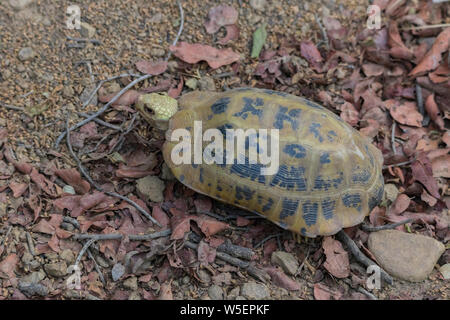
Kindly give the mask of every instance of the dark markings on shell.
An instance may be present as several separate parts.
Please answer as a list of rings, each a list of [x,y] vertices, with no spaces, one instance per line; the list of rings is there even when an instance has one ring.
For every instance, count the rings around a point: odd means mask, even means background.
[[[310,226],[316,224],[317,220],[318,210],[318,204],[317,202],[305,201],[302,206],[303,212],[303,217],[307,226]]]
[[[223,191],[223,188],[219,185],[217,185],[217,189],[219,192]]]
[[[280,213],[280,219],[285,219],[286,217],[294,215],[296,213],[299,203],[299,201],[300,200],[284,198],[282,204],[282,209]]]
[[[300,233],[302,234],[300,235],[306,236],[306,229],[305,228],[301,228]]]
[[[314,181],[314,185],[313,190],[324,190],[326,191],[333,187],[335,189],[339,187],[339,186],[344,180],[343,172],[339,172],[339,177],[335,178],[331,178],[329,179],[325,178],[321,175],[318,175]]]
[[[305,99],[302,98],[302,101],[308,105],[308,106],[313,108],[322,110],[326,110],[327,109],[322,106],[312,101]]]
[[[375,191],[373,196],[370,197],[368,205],[370,211],[381,202],[384,191],[384,187],[382,177],[381,178],[381,185],[377,187]]]
[[[331,130],[329,132],[328,130],[327,138],[329,141],[330,142],[334,142],[335,137],[337,137],[337,135],[335,131]]]
[[[359,166],[352,170],[352,182],[358,184],[366,184],[370,179],[371,175],[369,170],[367,169],[360,169]]]
[[[238,164],[236,159],[235,158],[234,164],[231,165],[230,172],[239,176],[243,178],[249,179],[253,181],[256,181],[262,184],[265,184],[266,178],[265,176],[261,175],[260,176],[261,168],[264,167],[260,164],[250,164],[248,158],[246,158],[245,163],[241,164]]]
[[[224,124],[216,128],[222,133],[222,134],[225,138],[226,136],[226,129],[233,129],[233,125],[228,123],[227,123],[225,124]]]
[[[198,164],[191,164],[192,168],[197,169],[198,168]]]
[[[320,158],[320,162],[321,164],[330,163],[331,161],[329,157],[329,153],[327,152],[322,154],[321,154]]]
[[[217,114],[224,113],[227,109],[230,102],[230,98],[228,97],[224,97],[219,99],[211,106],[212,113]]]
[[[199,179],[200,183],[203,183],[204,181],[203,176],[204,170],[205,169],[201,168],[200,169]]]
[[[306,187],[305,168],[303,167],[296,167],[292,166],[288,167],[287,165],[280,165],[278,171],[270,183],[271,186],[278,186],[285,189],[289,190],[302,191],[306,191]]]
[[[328,220],[332,218],[333,217],[336,205],[336,201],[328,198],[328,199],[323,200],[321,206],[322,204],[322,209],[324,217]]]
[[[306,150],[302,145],[298,144],[289,144],[284,147],[283,151],[290,156],[296,158],[304,158],[306,155]]]
[[[245,186],[241,187],[237,186],[235,187],[236,193],[235,198],[238,200],[247,200],[247,201],[252,199],[255,192],[255,191],[250,189],[249,187]]]
[[[270,197],[267,201],[267,203],[263,206],[262,211],[265,212],[266,212],[271,209],[274,203],[274,200],[271,198]]]
[[[290,94],[284,93],[286,92],[281,92],[268,89],[263,89],[263,92],[270,95],[277,95],[283,97],[285,97],[289,95]]]
[[[234,114],[233,116],[238,117],[240,117],[245,120],[248,116],[250,114],[258,116],[260,120],[263,112],[264,99],[260,98],[252,99],[247,97],[243,97],[244,105],[241,111]]]
[[[359,211],[361,211],[362,207],[361,198],[360,194],[347,194],[342,197],[343,204],[347,207],[355,208]]]
[[[184,175],[180,175],[179,179],[182,183],[184,181],[185,177]]]
[[[279,106],[278,112],[277,113],[275,117],[274,128],[279,129],[283,129],[284,125],[284,121],[289,122],[293,130],[295,130],[298,128],[298,118],[301,112],[301,109],[291,109],[288,113],[288,109],[287,107]]]
[[[321,144],[324,140],[320,133],[319,129],[321,126],[321,124],[316,122],[314,122],[310,125],[309,130],[312,134],[313,133],[315,138],[318,139]]]

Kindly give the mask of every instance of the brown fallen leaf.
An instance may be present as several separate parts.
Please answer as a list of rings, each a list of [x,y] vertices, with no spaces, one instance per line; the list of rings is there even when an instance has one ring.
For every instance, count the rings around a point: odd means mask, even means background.
[[[429,193],[434,197],[438,199],[440,198],[439,190],[436,181],[433,176],[432,166],[426,154],[422,152],[418,155],[416,160],[411,164],[412,174],[413,178],[417,181],[423,184]]]
[[[392,210],[390,210],[390,214],[391,212],[398,215],[404,212],[409,206],[411,202],[411,199],[405,194],[399,194],[392,206]]]
[[[448,154],[441,156],[436,158],[432,160],[432,166],[433,176],[436,177],[450,178],[450,155]]]
[[[72,186],[78,194],[84,194],[90,191],[90,184],[86,180],[82,179],[81,174],[75,168],[71,168],[69,169],[59,169],[55,171],[55,174],[65,181],[68,185]]]
[[[134,104],[142,93],[139,92],[135,90],[128,90],[117,99],[112,105],[115,106],[121,105],[128,106]],[[100,102],[105,103],[109,102],[111,100],[115,97],[118,92],[115,92],[110,94],[106,94],[103,88],[100,88],[98,98]]]
[[[206,237],[209,237],[219,232],[228,228],[229,226],[228,224],[223,222],[212,219],[207,216],[203,215],[204,216],[195,216],[192,218],[197,224]]]
[[[9,184],[9,188],[13,191],[13,197],[16,198],[17,198],[23,195],[28,188],[28,184],[26,183],[20,183],[12,182]]]
[[[450,27],[448,27],[442,31],[435,40],[431,49],[427,52],[425,56],[420,62],[409,74],[409,76],[414,76],[414,77],[425,74],[428,70],[429,71],[436,69],[439,65],[442,60],[442,53],[448,50],[450,41]]]
[[[340,117],[346,122],[352,126],[356,126],[358,124],[359,120],[359,113],[355,107],[350,103],[346,101],[340,107],[341,112]]]
[[[158,300],[173,300],[173,296],[171,288],[171,281],[168,283],[163,283],[161,286],[160,293],[160,297],[159,295]]]
[[[292,291],[297,291],[301,289],[300,284],[285,274],[282,270],[277,267],[267,267],[263,269],[270,275],[271,279],[272,282],[276,285],[287,290]]]
[[[185,42],[178,42],[177,46],[170,46],[170,50],[172,51],[175,56],[188,63],[194,64],[200,61],[206,61],[211,68],[215,69],[221,67],[221,66],[230,64],[239,60],[241,56],[237,53],[233,52],[230,48],[224,49],[217,49],[208,45],[200,44],[192,44]]]
[[[141,60],[137,62],[136,62],[135,66],[140,72],[151,75],[158,75],[163,73],[167,70],[168,62],[162,60],[154,62],[145,60]]]
[[[211,263],[213,263],[216,257],[216,249],[212,247],[207,243],[205,241],[201,240],[198,246],[198,261],[199,261],[201,265],[205,265],[206,266],[210,264]]]
[[[314,294],[314,298],[317,300],[338,300],[342,297],[342,293],[338,291],[335,289],[330,288],[322,283],[318,283],[314,284],[314,291],[313,289]]]
[[[56,189],[54,183],[52,182],[43,175],[38,172],[34,167],[29,175],[32,181],[37,185],[46,193],[50,196],[52,197],[56,197],[57,195]]]
[[[324,266],[332,275],[338,278],[345,278],[349,276],[350,272],[350,268],[348,254],[343,248],[341,243],[333,238],[328,236],[329,237],[324,237],[322,245],[324,252],[326,256],[326,260]]]
[[[238,39],[240,34],[240,30],[238,26],[234,24],[230,25],[225,26],[226,30],[226,36],[216,42],[219,44],[224,45],[230,42]]]
[[[10,279],[16,278],[14,271],[19,261],[19,257],[14,253],[13,253],[4,258],[0,263],[0,277],[3,278],[12,278]]]
[[[312,67],[312,68],[320,72],[322,68],[322,65],[323,59],[319,51],[314,43],[310,41],[302,41],[300,44],[301,55],[307,60]]]
[[[227,5],[220,5],[210,9],[207,19],[204,24],[204,25],[208,34],[213,34],[219,31],[220,27],[228,25],[232,25],[236,23],[238,18],[238,11],[231,6]]]
[[[398,101],[390,99],[385,101],[385,106],[388,108],[393,119],[402,124],[419,127],[423,126],[422,125],[423,117],[418,111],[416,103],[408,101],[401,103]]]
[[[432,93],[432,94],[428,96],[425,102],[425,108],[428,114],[433,121],[438,127],[441,130],[445,130],[444,124],[444,120],[442,118],[441,113],[438,106],[437,105],[434,98],[434,93]]]

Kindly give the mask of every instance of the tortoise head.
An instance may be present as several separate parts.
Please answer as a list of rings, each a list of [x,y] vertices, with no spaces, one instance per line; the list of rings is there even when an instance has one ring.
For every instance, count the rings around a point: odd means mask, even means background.
[[[141,95],[136,103],[136,107],[139,112],[146,121],[155,127],[163,131],[167,130],[168,126],[169,119],[177,112],[178,108],[178,104],[176,100],[172,98],[167,95],[153,93],[151,94]]]

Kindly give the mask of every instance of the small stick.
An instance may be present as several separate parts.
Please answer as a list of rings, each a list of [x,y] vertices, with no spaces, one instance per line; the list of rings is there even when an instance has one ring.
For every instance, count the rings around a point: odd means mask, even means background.
[[[391,167],[407,165],[412,163],[417,159],[414,159],[410,160],[394,164],[387,165],[383,165],[382,168],[382,169],[386,169]]]
[[[2,102],[0,102],[0,106],[5,107],[3,108],[19,111],[24,111],[24,108],[6,104]]]
[[[264,243],[273,238],[278,237],[283,234],[281,233],[276,233],[278,234],[273,234],[268,236],[262,240],[257,244],[253,247],[256,249],[263,245]]]
[[[67,39],[71,41],[82,42],[90,42],[96,45],[101,45],[101,43],[100,41],[96,39],[82,38],[77,38],[69,36],[67,36]]]
[[[77,267],[82,258],[82,257],[86,251],[96,240],[95,238],[93,239],[91,239],[86,242],[80,251],[77,258],[75,262],[75,264]]]
[[[357,290],[359,292],[365,295],[371,300],[378,300],[378,298],[374,295],[363,288],[363,287],[358,285]],[[353,287],[352,286],[351,280],[347,279],[343,279],[343,280],[349,287]]]
[[[8,229],[8,230],[0,243],[0,245],[2,245],[8,237],[13,227],[14,226],[10,226]]]
[[[26,232],[26,237],[29,250],[30,254],[33,256],[35,256],[35,252],[34,247],[33,240],[29,232]]]
[[[96,118],[92,120],[99,124],[106,127],[119,131],[123,131],[122,127],[114,125],[113,125],[98,118]],[[82,117],[86,118],[90,117],[90,114],[87,114],[82,112],[78,112],[77,114]]]
[[[172,44],[172,46],[175,46],[177,43],[180,37],[183,30],[184,24],[184,13],[181,2],[180,0],[177,0],[178,8],[179,6],[180,18],[180,26],[177,35]],[[172,54],[173,53],[169,50],[168,54],[165,60],[168,61],[170,58]]]
[[[329,41],[326,30],[325,29],[321,23],[319,18],[316,13],[315,15],[315,19],[321,31],[322,36],[327,50],[331,49],[330,48],[329,43]]]
[[[143,209],[136,203],[130,199],[117,193],[113,192],[105,191],[95,182],[93,180],[88,173],[75,153],[72,147],[70,140],[70,129],[68,124],[69,122],[69,117],[67,117],[66,122],[66,141],[69,151],[73,158],[75,160],[80,171],[83,175],[95,188],[101,192],[103,192],[107,195],[118,198],[125,201],[133,206],[153,223],[160,227],[162,227],[159,222],[155,220],[152,216]]]
[[[337,238],[346,245],[357,261],[361,263],[367,267],[371,265],[377,265],[377,264],[362,253],[355,243],[345,232],[346,231],[340,230],[336,235]],[[381,267],[377,266],[380,268],[381,276],[384,281],[389,284],[393,284],[393,280],[391,276],[384,271]]]
[[[75,219],[71,217],[65,216],[63,218],[63,222],[69,223],[73,225],[75,228],[80,229],[80,225],[78,221],[78,220]]]
[[[424,29],[441,28],[445,28],[450,26],[450,23],[446,23],[448,24],[443,24],[427,25],[411,27],[404,28],[400,28],[398,29],[406,31],[411,30],[419,30]],[[446,1],[450,1],[448,0],[433,0],[433,3],[438,3],[437,1],[443,2]]]
[[[120,240],[125,236],[122,234],[74,234],[73,237],[74,240],[78,240],[95,239],[96,241],[103,240]],[[171,233],[171,229],[166,229],[161,231],[142,235],[128,235],[129,241],[143,241],[155,239],[157,238],[169,236]]]
[[[403,225],[414,221],[414,219],[410,218],[396,223],[388,224],[380,226],[371,226],[364,224],[361,225],[361,228],[365,231],[370,232],[374,232],[378,231],[383,230],[393,229],[401,225]]]
[[[392,148],[394,155],[398,152],[396,152],[395,141],[395,136],[396,122],[394,119],[393,122],[391,133],[391,140]]]
[[[104,278],[100,268],[93,255],[90,249],[88,247],[87,252],[87,253],[90,259],[93,261],[94,265],[95,268],[99,276],[101,281],[104,286],[106,285],[106,282]]]

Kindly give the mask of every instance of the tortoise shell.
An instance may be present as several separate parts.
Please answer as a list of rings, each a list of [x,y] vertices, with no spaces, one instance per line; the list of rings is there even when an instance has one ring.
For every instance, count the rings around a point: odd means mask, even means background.
[[[382,172],[383,159],[380,151],[375,147],[362,135],[333,113],[318,104],[296,96],[271,90],[250,88],[239,88],[220,93],[195,91],[182,96],[179,101],[179,110],[170,120],[163,151],[165,161],[177,179],[193,190],[224,202],[243,208],[261,215],[283,228],[310,237],[336,234],[340,229],[360,224],[364,218],[381,200],[384,188]],[[203,132],[210,128],[217,128],[223,132],[224,128],[259,129],[279,129],[279,169],[274,175],[261,175],[259,164],[239,163],[235,160],[229,164],[174,164],[170,155],[179,141],[171,141],[171,133],[176,129],[185,129],[193,136],[194,120],[201,120]]]

